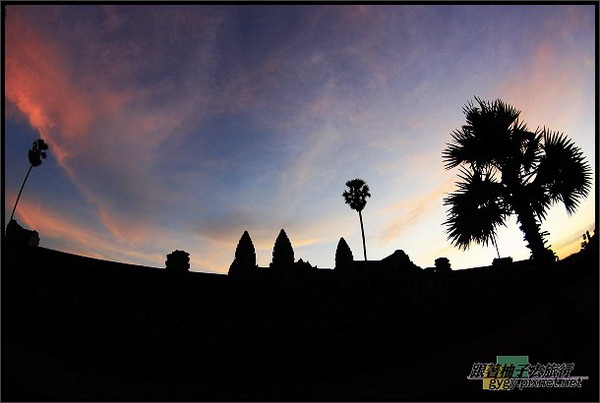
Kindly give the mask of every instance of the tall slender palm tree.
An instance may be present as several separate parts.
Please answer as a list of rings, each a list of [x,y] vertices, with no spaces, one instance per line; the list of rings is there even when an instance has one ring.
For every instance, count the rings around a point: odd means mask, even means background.
[[[364,180],[356,178],[357,179],[350,180],[346,182],[347,189],[344,191],[343,195],[346,204],[349,204],[352,209],[358,212],[360,221],[363,245],[364,256],[364,260],[367,260],[366,246],[362,214],[362,211],[366,205],[366,199],[371,196],[369,187]]]
[[[549,233],[541,231],[540,224],[546,217],[549,207],[559,201],[564,204],[569,215],[574,213],[581,200],[587,196],[591,187],[591,170],[580,149],[562,133],[554,132],[546,128],[529,131],[525,123],[519,120],[520,111],[498,99],[491,102],[475,97],[476,103],[468,102],[463,109],[467,123],[451,133],[452,140],[442,154],[446,169],[460,167],[458,190],[445,198],[443,203],[449,207],[446,222],[448,237],[455,246],[466,250],[471,242],[486,245],[490,242],[495,243],[498,226],[505,226],[508,216],[515,214],[521,230],[534,259],[540,261],[554,260],[554,254],[543,237]]]
[[[22,192],[29,175],[33,167],[36,167],[42,164],[42,159],[46,159],[47,155],[45,151],[48,149],[48,145],[41,138],[34,141],[32,147],[28,152],[28,158],[30,165],[17,197],[9,222],[12,221],[18,203]]]

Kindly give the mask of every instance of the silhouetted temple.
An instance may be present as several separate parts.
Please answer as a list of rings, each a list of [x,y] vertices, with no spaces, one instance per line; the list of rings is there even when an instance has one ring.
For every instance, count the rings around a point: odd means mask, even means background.
[[[238,243],[228,274],[234,278],[261,279],[266,282],[278,279],[289,279],[297,282],[301,279],[307,293],[314,291],[314,286],[327,284],[330,289],[334,284],[339,290],[339,296],[344,294],[366,296],[372,290],[380,300],[399,300],[414,299],[440,288],[442,284],[440,273],[450,271],[450,265],[447,258],[440,258],[435,264],[445,269],[441,270],[423,270],[412,262],[404,251],[398,250],[389,256],[379,261],[355,261],[351,250],[344,238],[340,238],[335,253],[335,265],[334,269],[318,268],[301,259],[295,260],[292,244],[284,229],[281,229],[275,241],[272,253],[272,260],[268,267],[257,266],[255,249],[248,231],[244,232]]]
[[[339,241],[337,247],[335,257],[335,269],[340,270],[348,269],[352,265],[354,258],[352,253],[348,245],[343,237]]]
[[[6,236],[7,246],[16,247],[18,248],[23,247],[34,247],[39,245],[39,235],[37,231],[33,230],[28,230],[19,225],[16,220],[12,219],[8,224],[6,230]]]
[[[294,252],[290,241],[287,235],[283,229],[281,229],[273,247],[272,260],[270,267],[276,269],[281,270],[285,270],[292,269],[294,264]]]
[[[175,383],[183,379],[201,389],[222,381],[222,390],[245,383],[250,391],[255,382],[312,378],[396,365],[394,370],[427,361],[427,368],[447,367],[435,375],[445,377],[446,385],[433,397],[444,399],[449,388],[455,388],[457,399],[468,385],[465,379],[472,363],[492,360],[495,354],[514,352],[576,362],[579,373],[597,380],[597,354],[586,352],[597,348],[597,311],[591,303],[597,278],[598,246],[596,236],[583,251],[544,269],[524,261],[464,270],[451,270],[448,258],[437,258],[434,267],[423,270],[412,262],[401,249],[378,261],[357,261],[343,238],[337,244],[334,269],[320,269],[295,256],[290,239],[282,229],[274,244],[272,261],[267,268],[256,265],[256,252],[249,233],[245,230],[238,243],[228,275],[191,272],[188,252],[177,250],[167,255],[164,269],[124,264],[69,254],[37,246],[37,234],[12,223],[7,230],[2,259],[3,341],[13,356],[29,345],[35,351],[56,352],[90,368],[116,371],[123,376],[147,376],[152,387],[159,380]],[[43,362],[38,366],[36,353],[22,353],[35,370],[19,373],[26,366],[13,358],[5,368],[13,396],[45,401],[48,395],[25,394],[14,385],[38,385],[37,368],[52,368]],[[100,400],[113,400],[119,390],[100,387]],[[526,300],[513,311],[500,312],[498,308]],[[411,389],[411,383],[395,377],[392,382]],[[199,400],[195,394],[180,397],[184,400]],[[142,400],[158,399],[149,393]],[[453,353],[452,359],[439,359]]]
[[[289,273],[298,273],[317,269],[302,259],[295,261],[293,247],[284,229],[281,229],[275,241],[272,253],[272,260],[268,267],[259,267],[256,263],[256,255],[254,245],[247,230],[245,231],[239,241],[235,253],[234,260],[230,266],[228,274],[232,276],[260,276],[266,273],[276,274]]]
[[[247,230],[245,231],[239,241],[235,253],[235,257],[229,269],[229,275],[245,275],[256,268],[256,254],[254,246]]]

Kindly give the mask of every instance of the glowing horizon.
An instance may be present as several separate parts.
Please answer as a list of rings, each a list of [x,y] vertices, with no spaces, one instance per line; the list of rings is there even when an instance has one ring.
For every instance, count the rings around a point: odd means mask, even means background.
[[[500,98],[519,109],[529,128],[546,126],[566,134],[581,148],[593,172],[593,190],[571,218],[560,204],[553,206],[542,226],[554,251],[562,258],[579,250],[582,234],[595,228],[596,179],[595,100],[595,9],[593,5],[361,6],[134,6],[8,5],[5,23],[5,221],[9,216],[28,165],[27,153],[32,141],[41,136],[50,144],[49,158],[32,171],[16,212],[18,222],[40,233],[41,246],[111,260],[162,267],[167,254],[178,248],[190,253],[193,270],[227,273],[240,235],[247,229],[256,247],[258,265],[267,266],[278,231],[284,227],[297,257],[320,267],[333,267],[336,244],[344,236],[357,260],[363,255],[358,215],[342,201],[345,181],[357,177],[365,179],[373,193],[363,213],[369,260],[380,260],[400,248],[420,267],[432,266],[436,257],[447,256],[454,269],[489,265],[497,254],[494,248],[474,245],[464,252],[448,243],[442,224],[445,219],[444,195],[454,190],[458,170],[444,171],[441,153],[452,131],[464,123],[462,106],[475,96],[491,100]],[[500,254],[518,260],[530,257],[514,218],[498,234]]]

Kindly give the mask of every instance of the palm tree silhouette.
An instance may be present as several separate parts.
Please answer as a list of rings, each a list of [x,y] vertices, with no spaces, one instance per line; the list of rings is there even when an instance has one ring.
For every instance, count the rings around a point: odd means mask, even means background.
[[[549,233],[540,231],[540,222],[546,218],[547,211],[551,205],[559,201],[564,204],[569,215],[573,214],[581,200],[586,197],[591,187],[591,171],[580,149],[562,133],[553,132],[546,128],[529,131],[525,123],[519,120],[520,111],[498,99],[494,102],[484,101],[475,96],[477,105],[469,101],[463,108],[467,123],[451,133],[452,139],[443,152],[445,168],[450,169],[460,166],[458,190],[445,198],[443,203],[449,207],[446,222],[448,237],[455,246],[466,250],[471,242],[486,245],[490,242],[495,243],[497,227],[506,225],[507,217],[515,213],[533,259],[540,261],[554,260],[554,254],[543,237]]]
[[[32,147],[28,152],[28,158],[30,165],[25,178],[22,184],[15,203],[9,222],[12,221],[18,203],[22,192],[29,175],[33,167],[36,167],[42,164],[42,159],[46,159],[47,155],[44,151],[48,149],[48,146],[41,137],[40,139],[34,141]]]
[[[364,260],[367,260],[366,246],[365,239],[362,212],[366,204],[366,198],[371,196],[368,186],[364,180],[356,178],[357,179],[350,180],[346,182],[347,190],[343,194],[346,204],[349,204],[352,209],[358,212],[360,221],[363,245],[364,256]]]

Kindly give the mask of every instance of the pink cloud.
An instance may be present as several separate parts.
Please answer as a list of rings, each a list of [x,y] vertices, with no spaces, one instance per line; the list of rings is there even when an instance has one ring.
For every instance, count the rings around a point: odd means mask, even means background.
[[[22,199],[19,204],[16,215],[26,228],[34,229],[40,234],[41,246],[52,240],[61,240],[61,250],[82,255],[101,258],[110,258],[133,259],[142,259],[146,261],[156,261],[157,255],[136,252],[133,247],[125,251],[122,243],[115,242],[110,236],[104,235],[93,229],[89,222],[73,222],[71,218],[66,217],[52,210],[38,202],[32,202],[26,199]]]
[[[116,237],[108,231],[98,228],[97,222],[84,219],[79,219],[67,213],[59,211],[48,204],[21,199],[16,214],[15,218],[26,228],[38,231],[40,238],[40,246],[86,256],[130,263],[144,264],[154,267],[164,267],[164,262],[167,254],[176,249],[182,249],[190,253],[192,264],[191,269],[197,271],[208,271],[225,273],[233,259],[235,248],[235,243],[208,242],[208,246],[200,246],[196,240],[178,232],[156,227],[149,229],[153,235],[150,239],[138,241],[134,239],[127,239]]]
[[[57,146],[54,151],[60,164],[63,163],[68,153],[60,144],[55,130],[58,124],[56,117],[63,107],[67,109],[71,108],[80,109],[78,100],[73,101],[73,93],[66,84],[66,80],[63,74],[64,68],[60,62],[60,50],[50,44],[44,45],[39,35],[24,21],[17,12],[6,22],[6,47],[5,72],[6,96],[27,118],[31,126],[37,129],[44,138]],[[81,127],[88,118],[87,114],[77,110],[76,127]],[[52,98],[53,102],[48,102],[48,98]]]
[[[556,130],[560,130],[576,118],[585,108],[587,100],[586,94],[593,72],[586,62],[588,55],[581,53],[575,49],[567,52],[561,50],[551,37],[549,40],[538,45],[536,50],[528,61],[520,66],[514,73],[507,76],[492,93],[505,100],[522,111],[521,117],[534,129],[539,126],[547,125]]]
[[[127,100],[131,98],[131,93],[99,91],[103,86],[98,83],[93,88],[87,83],[75,82],[69,61],[72,57],[62,45],[50,39],[48,33],[38,30],[24,15],[19,8],[11,8],[11,16],[6,23],[6,67],[5,72],[6,96],[28,120],[31,126],[39,131],[40,135],[52,143],[52,151],[61,166],[70,172],[69,157],[78,152],[81,145],[88,135],[92,124],[100,118],[116,114]]]
[[[149,234],[143,221],[153,216],[152,210],[156,204],[161,202],[161,178],[150,175],[159,148],[164,141],[179,135],[178,130],[191,118],[203,111],[201,95],[187,98],[167,80],[148,87],[139,88],[134,84],[123,86],[119,73],[134,72],[133,62],[121,56],[128,51],[127,44],[112,44],[93,39],[82,44],[74,37],[61,41],[60,27],[37,24],[30,20],[31,8],[11,7],[6,26],[6,97],[50,145],[51,154],[88,201],[97,207],[98,220],[116,237],[139,241]],[[192,92],[198,89],[192,74],[183,85]],[[109,52],[114,60],[108,64],[95,53]],[[87,38],[102,37],[100,32],[83,32]],[[108,22],[113,28],[118,26],[115,13]],[[86,67],[82,70],[74,70],[74,61]],[[110,194],[117,194],[121,199],[112,199]],[[98,60],[98,66],[89,61]]]

